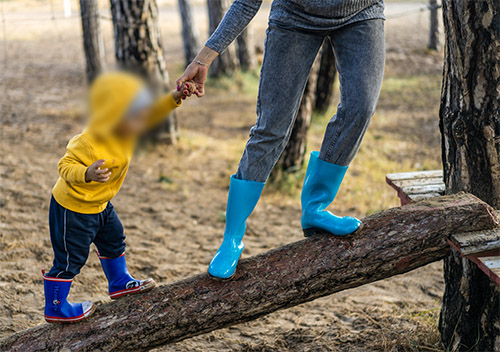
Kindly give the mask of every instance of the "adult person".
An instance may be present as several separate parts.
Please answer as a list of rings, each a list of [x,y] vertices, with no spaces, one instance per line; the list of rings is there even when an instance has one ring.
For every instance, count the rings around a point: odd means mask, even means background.
[[[383,0],[274,0],[271,8],[260,77],[256,123],[251,132],[236,175],[231,176],[226,215],[226,223],[223,242],[209,265],[209,274],[219,278],[228,278],[233,275],[244,246],[242,240],[246,226],[246,220],[256,205],[270,173],[285,147],[289,139],[312,64],[325,38],[331,40],[335,55],[335,62],[339,75],[341,96],[336,115],[328,123],[320,151],[311,153],[301,197],[302,209],[301,221],[305,236],[310,236],[318,230],[326,231],[334,235],[346,235],[358,230],[362,221],[352,217],[338,217],[325,210],[335,198],[349,164],[355,156],[375,109],[383,77],[385,54]],[[199,96],[204,95],[204,84],[210,64],[243,30],[259,10],[262,0],[235,0],[216,30],[178,81],[179,86],[187,80],[195,80]]]

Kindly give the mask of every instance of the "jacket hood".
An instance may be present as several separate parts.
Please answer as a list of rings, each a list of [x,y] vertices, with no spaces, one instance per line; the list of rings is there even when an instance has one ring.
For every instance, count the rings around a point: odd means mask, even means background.
[[[136,96],[145,86],[144,82],[138,77],[131,74],[120,72],[104,73],[96,78],[92,84],[90,90],[90,116],[88,126],[88,131],[101,135],[111,133],[112,129],[118,125],[125,116],[132,102]]]

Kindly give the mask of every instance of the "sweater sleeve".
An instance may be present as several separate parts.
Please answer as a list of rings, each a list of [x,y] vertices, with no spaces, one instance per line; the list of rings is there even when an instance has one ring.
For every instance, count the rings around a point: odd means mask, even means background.
[[[77,136],[68,142],[67,150],[65,154],[58,163],[59,174],[61,178],[70,183],[86,183],[85,178],[85,174],[88,167],[85,162],[91,160],[90,151],[88,145]]]
[[[147,123],[147,127],[150,128],[154,127],[159,124],[175,109],[180,106],[181,106],[182,102],[178,103],[175,100],[172,93],[168,93],[160,97],[154,104],[152,108],[151,114],[148,119]]]
[[[247,26],[257,13],[262,3],[262,0],[235,0],[232,4],[217,28],[206,43],[207,46],[220,54],[236,39]]]

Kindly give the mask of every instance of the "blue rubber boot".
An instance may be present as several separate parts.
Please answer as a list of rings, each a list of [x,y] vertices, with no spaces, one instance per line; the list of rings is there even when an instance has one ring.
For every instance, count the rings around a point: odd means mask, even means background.
[[[234,275],[238,261],[244,248],[244,244],[242,241],[246,228],[246,221],[254,209],[259,199],[265,184],[266,183],[236,179],[233,174],[231,179],[226,211],[226,223],[223,242],[216,253],[211,262],[208,269],[209,274],[217,278],[223,279],[227,279]]]
[[[301,222],[305,237],[311,236],[319,232],[328,232],[334,235],[345,235],[355,232],[361,225],[361,221],[353,217],[339,217],[325,210],[334,200],[348,167],[332,164],[319,159],[319,152],[312,152],[308,166],[301,196],[302,210]]]
[[[45,272],[42,270],[44,281],[45,305],[44,316],[45,314],[45,320],[50,323],[73,323],[78,322],[86,318],[94,312],[95,306],[89,301],[81,303],[71,303],[66,300],[69,293],[72,282],[72,279],[64,279],[45,276]]]
[[[109,294],[112,299],[116,299],[130,294],[141,293],[148,291],[155,287],[156,283],[153,279],[149,278],[145,280],[135,280],[129,273],[126,264],[125,253],[116,258],[112,258],[101,256],[97,253],[99,257],[103,270],[108,281],[108,286]]]

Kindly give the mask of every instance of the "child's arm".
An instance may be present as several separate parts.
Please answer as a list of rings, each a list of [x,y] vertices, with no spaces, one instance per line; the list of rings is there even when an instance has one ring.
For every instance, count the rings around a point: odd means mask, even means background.
[[[93,159],[94,158],[92,150],[86,141],[82,140],[82,136],[78,135],[69,141],[65,155],[61,158],[58,164],[59,175],[66,181],[70,183],[80,184],[90,182],[87,176],[87,170],[91,168]],[[86,166],[91,164],[90,168]]]
[[[150,128],[161,123],[173,110],[182,105],[182,101],[193,94],[195,90],[195,85],[192,83],[185,83],[176,90],[170,93],[165,94],[156,101],[152,108],[150,116],[148,120],[148,128]]]

